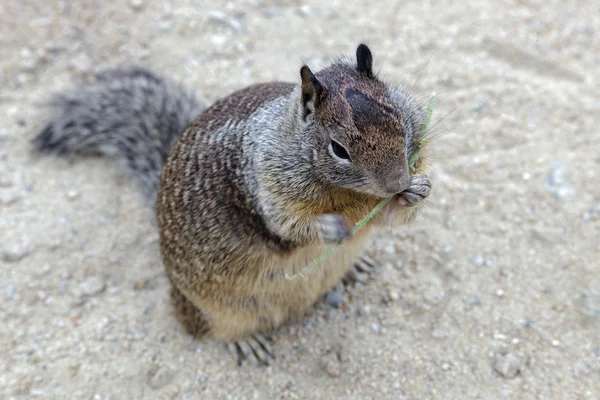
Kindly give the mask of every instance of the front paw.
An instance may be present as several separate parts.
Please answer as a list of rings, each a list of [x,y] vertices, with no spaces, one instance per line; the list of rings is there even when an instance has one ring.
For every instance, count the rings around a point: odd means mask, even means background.
[[[334,214],[324,214],[317,217],[317,226],[320,237],[323,241],[331,243],[338,243],[345,239],[350,233],[350,229],[348,224],[344,218],[340,215]]]
[[[421,201],[429,196],[431,189],[431,182],[428,176],[424,174],[419,174],[411,176],[410,181],[409,187],[404,191],[398,195],[397,200],[398,204],[404,206],[411,206]]]

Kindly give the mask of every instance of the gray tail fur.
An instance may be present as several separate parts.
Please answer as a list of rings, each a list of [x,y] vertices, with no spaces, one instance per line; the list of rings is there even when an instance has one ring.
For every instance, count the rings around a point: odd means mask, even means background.
[[[193,95],[174,83],[163,79],[144,69],[135,68],[108,71],[98,75],[86,86],[67,94],[56,97],[51,104],[58,114],[33,140],[33,144],[37,150],[43,153],[53,153],[63,156],[69,156],[92,152],[116,156],[124,161],[140,182],[148,195],[155,199],[162,169],[171,148],[177,139],[202,110],[203,106]]]

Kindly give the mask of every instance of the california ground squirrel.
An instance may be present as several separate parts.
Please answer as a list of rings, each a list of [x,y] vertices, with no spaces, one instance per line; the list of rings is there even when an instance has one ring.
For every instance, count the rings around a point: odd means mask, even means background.
[[[228,343],[240,361],[251,356],[266,364],[273,353],[266,334],[293,318],[301,315],[359,263],[364,266],[374,263],[363,256],[372,227],[411,222],[422,200],[429,195],[431,184],[425,173],[426,146],[422,147],[415,174],[409,175],[408,159],[415,151],[426,113],[408,94],[376,77],[372,69],[372,53],[363,43],[356,50],[356,60],[342,59],[315,74],[305,64],[300,71],[300,83],[268,83],[254,85],[236,92],[202,111],[199,102],[182,88],[141,69],[119,70],[102,74],[87,87],[57,99],[58,116],[33,140],[37,150],[65,155],[94,151],[119,155],[140,180],[149,196],[156,196],[162,258],[172,285],[172,298],[181,321],[192,333]],[[340,249],[305,278],[290,280],[285,277],[296,273],[322,252],[330,242],[340,243]],[[348,231],[382,199],[394,196],[394,200],[359,232],[348,237]]]

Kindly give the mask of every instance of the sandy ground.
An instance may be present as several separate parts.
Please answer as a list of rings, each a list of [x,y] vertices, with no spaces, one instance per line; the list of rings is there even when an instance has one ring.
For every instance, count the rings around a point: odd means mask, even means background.
[[[450,399],[600,399],[600,150],[598,85],[600,81],[600,2],[528,1],[323,2],[247,1],[28,1],[7,0],[0,4],[0,398],[139,399],[253,398]],[[133,180],[109,159],[62,160],[32,156],[27,142],[50,116],[42,104],[50,95],[103,68],[129,63],[145,65],[184,82],[210,102],[250,83],[277,79],[296,81],[302,59],[316,70],[341,53],[351,54],[361,39],[372,45],[376,64],[386,78],[411,86],[424,71],[415,88],[424,95],[436,90],[439,99],[434,119],[442,136],[435,141],[432,204],[414,225],[376,235],[372,247],[382,266],[369,281],[346,292],[340,310],[319,303],[307,316],[280,329],[275,336],[278,362],[269,368],[237,367],[223,347],[189,337],[175,319],[168,296],[169,286],[161,265],[153,217]]]

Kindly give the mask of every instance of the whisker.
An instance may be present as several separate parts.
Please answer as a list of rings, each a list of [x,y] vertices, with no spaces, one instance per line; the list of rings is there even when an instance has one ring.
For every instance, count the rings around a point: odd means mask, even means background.
[[[437,140],[442,137],[448,134],[454,132],[451,130],[447,130],[440,132],[430,136],[427,136],[425,139],[428,141],[432,141]]]
[[[423,74],[427,68],[430,62],[432,57],[433,57],[433,53],[431,53],[425,65],[421,70],[421,71],[415,81],[412,85],[408,91],[409,94],[412,94],[415,87]]]
[[[381,61],[380,60],[380,64],[375,75],[378,76],[380,76],[380,72],[382,68],[384,63],[389,59],[390,54],[387,52],[385,52],[383,57]]]
[[[461,106],[459,104],[452,109],[445,115],[441,118],[439,119],[428,129],[426,135],[425,133],[425,137],[426,137],[428,133],[437,127],[438,127],[441,122],[445,121],[448,117],[456,112]]]

